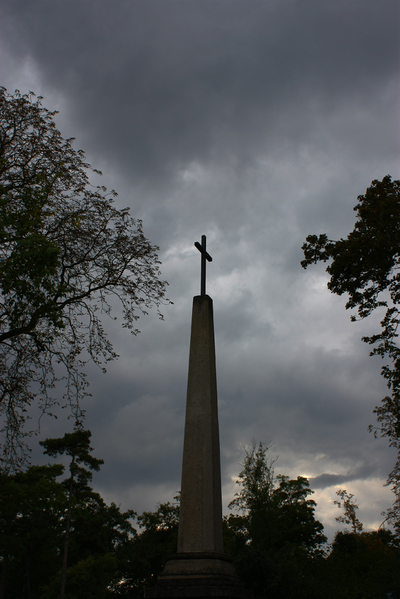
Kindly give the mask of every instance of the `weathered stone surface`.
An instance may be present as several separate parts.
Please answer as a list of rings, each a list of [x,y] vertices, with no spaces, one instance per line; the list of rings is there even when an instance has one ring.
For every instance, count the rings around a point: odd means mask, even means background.
[[[183,584],[187,586],[197,585],[201,582],[203,584],[214,585],[218,584],[227,585],[241,586],[241,582],[236,573],[230,558],[223,554],[202,552],[200,553],[188,553],[176,554],[169,559],[166,564],[163,573],[158,579],[158,584],[162,586],[168,586],[171,582],[175,583]]]
[[[235,599],[254,599],[254,593],[251,592],[243,588],[237,587],[218,585],[213,586],[209,585],[200,584],[197,586],[192,586],[188,587],[182,586],[180,587],[174,586],[163,588],[158,588],[148,589],[146,592],[146,599],[210,599],[214,598]]]
[[[193,552],[213,552],[223,553],[221,483],[216,372],[212,299],[206,295],[193,297],[193,307],[188,380],[181,491],[180,521],[178,543],[178,553]]]
[[[169,558],[162,573],[157,580],[157,586],[146,590],[145,599],[207,599],[214,598],[237,599],[252,599],[254,595],[243,587],[230,558],[223,554],[222,514],[220,457],[214,332],[212,299],[206,295],[193,297],[193,305],[184,443],[182,473],[178,553]]]

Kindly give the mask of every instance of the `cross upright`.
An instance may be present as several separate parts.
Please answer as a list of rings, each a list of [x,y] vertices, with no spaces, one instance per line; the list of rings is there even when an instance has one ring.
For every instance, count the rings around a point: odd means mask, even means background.
[[[201,296],[206,295],[206,260],[210,262],[212,261],[212,257],[207,253],[206,248],[206,236],[202,234],[201,241],[201,245],[198,241],[194,243],[195,247],[200,251],[201,255]]]

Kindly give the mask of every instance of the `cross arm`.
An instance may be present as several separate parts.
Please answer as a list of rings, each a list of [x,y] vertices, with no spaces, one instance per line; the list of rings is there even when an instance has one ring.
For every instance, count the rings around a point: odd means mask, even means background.
[[[199,242],[195,242],[194,244],[197,249],[204,255],[207,260],[207,261],[211,262],[212,260],[212,258]]]
[[[202,243],[196,242],[194,244],[196,248],[200,251],[201,255],[201,295],[206,295],[206,260],[210,262],[212,261],[212,257],[207,253],[206,248],[206,236],[202,234]]]

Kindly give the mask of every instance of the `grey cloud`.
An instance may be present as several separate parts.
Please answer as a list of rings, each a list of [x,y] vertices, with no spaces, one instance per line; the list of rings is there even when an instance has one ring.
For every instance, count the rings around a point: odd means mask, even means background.
[[[311,488],[314,489],[324,488],[336,485],[342,484],[349,481],[355,479],[351,476],[345,475],[327,474],[323,474],[309,480]]]
[[[309,479],[311,489],[324,489],[332,486],[343,485],[346,483],[353,482],[362,479],[370,479],[377,475],[373,464],[367,462],[366,464],[354,471],[341,474],[333,474],[325,473],[313,478]]]
[[[123,508],[152,509],[155,502],[170,499],[179,487],[192,297],[199,292],[199,257],[192,244],[205,232],[214,261],[208,268],[208,291],[214,299],[223,476],[227,496],[233,489],[229,479],[240,471],[244,445],[253,439],[274,443],[278,471],[293,476],[306,472],[315,488],[373,476],[383,482],[394,460],[385,440],[375,441],[366,429],[374,418],[372,410],[387,391],[379,375],[380,364],[372,359],[359,339],[379,325],[379,318],[351,325],[342,299],[329,295],[322,267],[300,270],[301,246],[307,234],[325,232],[334,239],[347,234],[354,225],[353,207],[372,179],[398,173],[397,96],[398,67],[397,0],[341,0],[333,2],[279,0],[184,0],[118,1],[3,0],[0,26],[4,59],[2,67],[9,88],[36,80],[46,108],[61,107],[62,134],[77,136],[77,145],[87,151],[94,166],[104,169],[104,185],[118,189],[118,206],[130,205],[134,215],[143,218],[145,235],[160,246],[163,275],[170,283],[169,294],[175,305],[165,307],[163,323],[153,314],[138,322],[142,334],[135,339],[113,322],[104,323],[121,357],[102,375],[93,366],[88,373],[93,396],[85,405],[95,453],[106,463],[95,479],[107,499],[123,503]],[[71,424],[62,417],[57,421],[42,419],[41,437],[63,435]]]
[[[29,54],[40,63],[42,76],[47,84],[60,90],[69,100],[75,119],[84,126],[87,148],[110,158],[131,173],[137,183],[169,182],[178,169],[195,160],[217,163],[234,153],[242,168],[253,161],[255,150],[278,148],[282,143],[282,133],[290,128],[292,140],[312,134],[317,122],[324,128],[323,120],[340,105],[356,102],[368,108],[395,73],[397,37],[394,19],[389,18],[396,4],[387,0],[385,12],[373,2],[335,2],[334,6],[314,2],[248,3],[232,0],[228,3],[156,1],[150,2],[116,2],[12,2],[3,8],[14,26],[4,32],[9,39],[17,36],[21,54]]]

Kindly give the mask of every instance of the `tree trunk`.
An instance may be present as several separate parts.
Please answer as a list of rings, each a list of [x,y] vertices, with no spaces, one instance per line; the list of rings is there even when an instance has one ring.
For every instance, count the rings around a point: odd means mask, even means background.
[[[74,455],[70,467],[71,475],[70,480],[68,502],[66,522],[65,535],[64,548],[62,565],[61,576],[60,595],[60,599],[64,599],[65,594],[66,578],[67,565],[68,553],[69,537],[71,520],[71,511],[73,491],[73,468],[75,460],[75,456]]]
[[[24,587],[24,592],[26,599],[32,599],[31,584],[31,575],[30,577],[31,562],[32,548],[30,547],[27,554],[25,565]]]
[[[2,562],[2,569],[0,581],[0,599],[5,599],[5,593],[7,570],[8,560],[8,556],[4,556]]]

